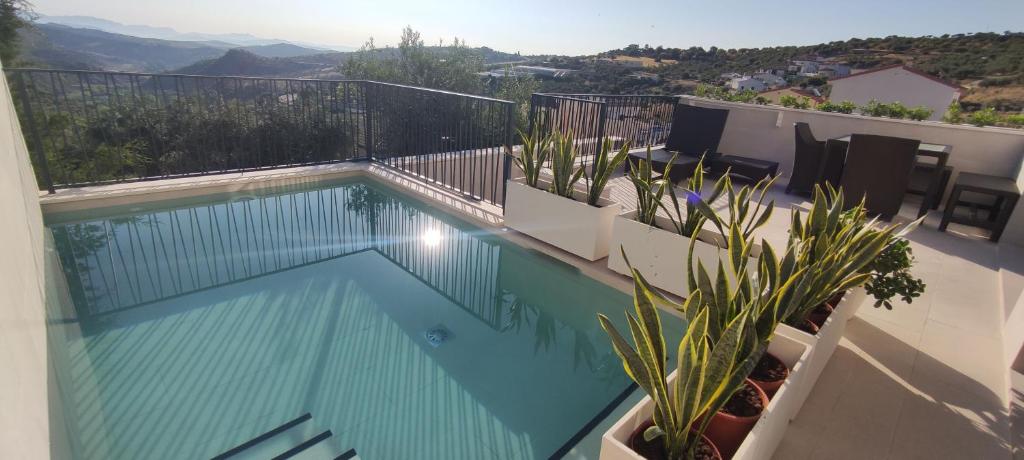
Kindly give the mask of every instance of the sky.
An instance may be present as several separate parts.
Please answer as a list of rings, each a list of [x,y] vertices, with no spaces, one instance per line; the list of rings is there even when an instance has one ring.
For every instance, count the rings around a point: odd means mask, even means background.
[[[992,31],[1024,31],[1024,0],[590,0],[453,0],[440,2],[409,0],[160,0],[31,0],[37,12],[49,15],[87,15],[129,24],[170,27],[180,32],[224,33],[247,33],[261,37],[330,45],[359,46],[372,36],[379,46],[395,44],[406,24],[419,31],[428,43],[465,39],[470,46],[487,46],[502,51],[529,54],[591,54],[632,44],[686,48],[692,46],[734,48],[816,44],[829,41],[895,35],[913,36]]]

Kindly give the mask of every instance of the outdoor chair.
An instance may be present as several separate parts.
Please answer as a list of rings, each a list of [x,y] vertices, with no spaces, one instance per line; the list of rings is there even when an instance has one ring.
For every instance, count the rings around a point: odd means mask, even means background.
[[[652,168],[656,171],[661,172],[673,154],[678,153],[678,157],[670,173],[672,182],[678,183],[690,177],[695,169],[698,161],[705,156],[705,166],[710,167],[711,161],[719,156],[717,150],[723,134],[729,111],[722,109],[713,109],[681,104],[677,104],[674,109],[671,128],[664,148],[652,150]],[[627,164],[646,158],[646,151],[630,153],[631,157]]]
[[[864,197],[867,212],[889,218],[898,214],[910,180],[910,176],[915,164],[917,152],[920,144],[919,140],[873,135],[853,134],[850,141],[839,185],[844,191],[848,206],[854,206]]]
[[[795,146],[793,166],[790,179],[786,188],[786,193],[796,192],[802,194],[809,194],[813,191],[814,185],[819,182],[824,159],[826,142],[817,140],[814,136],[808,124],[804,122],[798,122],[794,124],[795,138]]]

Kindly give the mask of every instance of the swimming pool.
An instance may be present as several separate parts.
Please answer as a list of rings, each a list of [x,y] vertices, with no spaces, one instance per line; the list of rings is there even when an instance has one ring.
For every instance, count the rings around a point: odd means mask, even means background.
[[[581,431],[631,386],[595,317],[599,311],[621,323],[631,297],[580,274],[576,269],[455,218],[372,180],[349,179],[301,188],[282,188],[47,216],[73,307],[51,321],[51,358],[64,425],[72,450],[81,458],[210,458],[308,413],[308,434],[330,430],[330,441],[339,453],[353,448],[362,459],[433,458],[548,458],[572,446]]]

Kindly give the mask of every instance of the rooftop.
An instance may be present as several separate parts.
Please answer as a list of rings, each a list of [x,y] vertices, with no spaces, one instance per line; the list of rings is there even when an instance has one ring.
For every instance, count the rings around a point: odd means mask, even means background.
[[[113,206],[142,207],[164,200],[257,190],[273,186],[308,186],[341,177],[365,176],[484,229],[481,233],[527,249],[530,255],[546,254],[574,269],[552,271],[571,277],[581,274],[627,294],[633,293],[633,281],[609,268],[609,259],[591,261],[509,227],[505,221],[507,182],[521,176],[502,155],[514,120],[511,103],[480,97],[465,105],[464,95],[371,82],[328,82],[336,86],[313,97],[277,99],[280,105],[321,104],[295,113],[324,113],[344,135],[336,138],[316,132],[317,126],[297,125],[309,133],[283,145],[239,144],[279,159],[271,165],[224,144],[251,141],[249,137],[231,138],[227,129],[198,146],[184,144],[166,148],[172,154],[156,165],[126,165],[118,174],[98,180],[45,157],[31,166],[32,146],[60,140],[20,125],[5,79],[0,88],[0,140],[12,153],[0,162],[0,211],[12,220],[4,239],[9,256],[0,261],[0,289],[25,299],[0,315],[0,329],[13,345],[0,403],[11,409],[0,422],[1,444],[17,458],[77,453],[51,445],[67,434],[59,421],[61,410],[44,390],[62,376],[48,375],[46,303],[62,295],[53,280],[63,277],[52,246],[48,246],[44,218],[68,211],[88,212]],[[913,271],[928,287],[912,304],[896,300],[891,310],[864,305],[846,325],[838,345],[804,403],[785,430],[773,458],[1014,458],[1020,446],[1020,427],[1013,423],[1018,400],[1018,354],[1024,339],[1024,214],[1019,203],[999,244],[989,241],[987,231],[953,222],[945,232],[938,232],[942,208],[929,212],[920,227],[907,236],[917,262]],[[691,98],[593,95],[534,95],[535,113],[573,106],[576,115],[605,116],[603,122],[576,131],[579,150],[589,152],[604,135],[636,145],[665,145],[676,104],[729,110],[718,147],[720,153],[779,163],[780,182],[768,190],[777,210],[756,236],[782,248],[788,239],[791,212],[805,212],[812,204],[802,195],[784,193],[794,165],[793,122],[807,122],[821,140],[861,133],[907,137],[949,147],[952,170],[997,175],[1024,185],[1024,133],[1014,130],[883,119]],[[465,361],[405,370],[443,383],[429,388],[443,391],[424,408],[459,405],[469,421],[493,406],[479,402],[510,398],[489,388],[463,388],[465,381],[447,379],[452,366],[467,371]],[[566,459],[602,458],[602,435],[642,402],[642,391],[634,390],[608,405],[555,452]],[[496,417],[496,424],[477,434],[490,456],[511,445],[526,458],[541,452],[518,417]],[[605,197],[628,211],[636,208],[636,189],[620,169],[609,181]],[[203,171],[182,169],[191,150],[231,152],[225,165],[203,163]],[[916,218],[921,198],[909,194],[892,223],[909,223]],[[442,266],[453,272],[469,271],[466,263],[429,258],[427,267]],[[393,402],[424,395],[396,383]],[[430,427],[419,442],[452,438],[440,428]],[[159,76],[144,85],[133,79],[130,86],[160,92]],[[295,93],[320,91],[324,83],[287,83],[306,86]],[[572,123],[580,120],[551,111],[549,121]],[[448,332],[443,323],[431,330],[458,337],[470,328]],[[150,173],[147,167],[168,168],[151,178],[129,175]],[[243,91],[233,93],[240,111],[245,109]],[[174,84],[201,88],[202,78]],[[386,216],[399,224],[422,218]],[[711,205],[720,211],[726,204],[724,197]],[[520,376],[524,388],[536,377]],[[506,432],[525,436],[508,442]],[[382,288],[376,295],[400,295]],[[431,277],[414,274],[427,286]],[[433,287],[444,296],[443,281]],[[47,179],[57,192],[46,193]],[[285,241],[306,241],[308,234]],[[359,437],[373,437],[360,427]],[[311,362],[302,369],[319,369]],[[560,323],[566,331],[577,326]]]

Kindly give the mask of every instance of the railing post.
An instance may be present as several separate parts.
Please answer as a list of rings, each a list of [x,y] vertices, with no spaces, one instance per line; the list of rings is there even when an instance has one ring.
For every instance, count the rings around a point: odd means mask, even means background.
[[[591,168],[591,177],[595,176],[597,164],[597,156],[603,147],[603,144],[605,136],[605,120],[607,113],[607,102],[599,102],[599,112],[595,156]]]
[[[36,159],[36,166],[39,170],[40,176],[50,194],[54,194],[55,190],[51,178],[43,146],[32,110],[24,80],[23,72],[17,72],[18,90],[21,95],[22,103],[26,122],[28,126],[30,142],[29,148],[32,152]]]
[[[502,181],[502,197],[501,206],[504,214],[505,203],[507,192],[507,185],[511,173],[511,169],[513,150],[513,136],[512,131],[515,103],[509,103],[506,107],[505,146],[506,146],[503,164]],[[531,104],[531,119],[532,117],[532,102]],[[532,130],[532,122],[531,127]]]
[[[373,128],[372,105],[373,97],[370,95],[372,83],[368,81],[361,82],[363,86],[364,106],[364,112],[365,134],[366,154],[367,160],[372,160],[374,156],[373,141]]]
[[[531,137],[531,139],[534,134],[534,128],[536,112],[536,100],[540,97],[537,93],[531,94],[528,121],[528,132]]]

